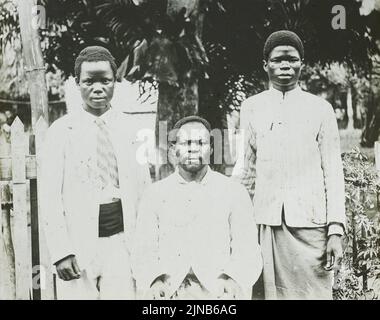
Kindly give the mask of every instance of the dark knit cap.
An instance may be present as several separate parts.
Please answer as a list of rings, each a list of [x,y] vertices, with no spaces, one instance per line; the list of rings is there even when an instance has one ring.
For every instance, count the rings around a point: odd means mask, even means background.
[[[101,46],[88,46],[81,51],[75,61],[74,72],[75,72],[75,76],[79,79],[80,74],[81,70],[81,66],[83,62],[91,62],[106,61],[110,62],[110,63],[114,76],[116,75],[117,68],[116,64],[115,59],[112,55],[109,50]]]
[[[188,116],[183,118],[176,122],[173,128],[174,129],[179,129],[185,124],[191,122],[197,122],[201,123],[205,126],[208,131],[211,131],[211,126],[209,122],[203,118],[194,115],[192,116]]]
[[[269,55],[274,48],[278,46],[284,45],[288,45],[294,47],[299,53],[302,60],[304,56],[304,49],[303,44],[301,40],[296,33],[286,30],[281,30],[279,31],[273,32],[267,39],[265,43],[263,51],[264,59],[267,60]]]
[[[170,131],[169,136],[169,141],[174,142],[176,141],[176,136],[180,128],[187,123],[192,122],[198,122],[203,124],[210,133],[212,129],[210,123],[205,119],[201,117],[193,115],[194,116],[188,116],[183,118],[176,122],[173,128],[174,129]]]

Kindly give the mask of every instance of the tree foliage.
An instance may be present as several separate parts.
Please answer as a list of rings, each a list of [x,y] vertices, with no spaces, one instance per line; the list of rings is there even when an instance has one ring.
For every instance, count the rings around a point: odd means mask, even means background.
[[[198,14],[203,15],[202,34],[197,33],[195,13],[180,11],[174,15],[167,14],[168,0],[40,0],[41,4],[46,7],[48,26],[46,30],[42,30],[45,57],[51,72],[57,69],[62,70],[66,76],[73,74],[73,62],[78,52],[87,45],[100,44],[109,48],[119,62],[118,78],[125,77],[130,80],[146,80],[152,83],[165,83],[171,86],[181,86],[189,76],[199,79],[200,113],[207,116],[212,121],[239,107],[244,98],[266,88],[266,77],[262,68],[262,50],[265,39],[272,32],[279,29],[290,29],[299,34],[304,41],[306,54],[305,61],[310,66],[327,68],[334,62],[343,63],[353,70],[351,74],[370,74],[372,66],[370,58],[376,52],[375,39],[379,37],[378,29],[380,13],[374,9],[369,15],[360,15],[360,9],[363,3],[355,0],[341,0],[332,2],[327,0],[202,0]],[[331,23],[333,16],[332,7],[336,5],[343,5],[346,10],[346,29],[333,30]],[[1,23],[10,24],[17,33],[17,23],[10,16]],[[6,30],[2,37],[9,38],[11,33]]]
[[[95,0],[91,2],[85,1],[72,1],[68,0],[52,1],[44,0],[51,21],[64,27],[52,40],[51,51],[47,51],[48,60],[53,61],[63,70],[68,73],[72,72],[72,56],[85,46],[92,44],[101,44],[109,48],[115,55],[120,65],[118,73],[118,78],[126,77],[130,80],[146,80],[164,82],[174,85],[178,85],[193,71],[192,76],[201,77],[205,76],[205,68],[208,61],[202,42],[196,33],[193,21],[183,10],[174,15],[169,15],[166,11],[166,1],[160,0],[142,2],[113,0],[101,1]],[[68,48],[75,49],[70,51],[70,56],[64,55]],[[206,1],[205,6],[212,2]]]
[[[354,69],[371,69],[370,57],[376,49],[373,39],[378,26],[374,21],[380,22],[378,12],[373,12],[370,16],[364,17],[359,14],[360,3],[356,1],[336,1],[332,5],[331,1],[299,0],[281,0],[231,1],[227,0],[222,2],[226,10],[223,16],[211,13],[208,19],[208,26],[204,32],[204,40],[207,44],[210,62],[211,74],[210,79],[217,81],[222,78],[225,83],[236,84],[242,75],[247,81],[243,81],[243,86],[248,95],[263,87],[261,81],[266,78],[262,70],[262,49],[266,38],[271,32],[281,29],[289,29],[295,31],[304,40],[305,50],[305,62],[309,65],[313,66],[317,64],[327,65],[333,62],[344,62]],[[331,12],[332,7],[339,4],[345,5],[347,16],[347,30],[334,30],[331,25],[331,21],[334,16]],[[227,91],[221,86],[220,92]],[[228,106],[235,101],[229,101]]]
[[[380,299],[380,218],[378,210],[379,203],[376,197],[380,191],[380,187],[376,172],[373,167],[373,163],[368,158],[356,148],[343,156],[346,192],[346,213],[347,217],[345,245],[343,266],[341,271],[337,278],[334,295],[336,299]]]
[[[182,80],[191,74],[201,80],[204,94],[215,99],[212,107],[221,106],[228,111],[232,105],[237,106],[240,101],[230,94],[236,84],[241,84],[244,92],[251,94],[262,87],[265,76],[262,71],[262,47],[267,36],[273,31],[280,29],[289,29],[298,33],[305,41],[306,62],[311,65],[318,63],[345,62],[352,67],[370,69],[369,57],[377,49],[373,45],[378,17],[378,12],[373,12],[367,16],[361,16],[359,10],[361,3],[354,0],[342,0],[332,3],[326,0],[235,0],[203,1],[200,9],[204,15],[203,33],[201,38],[194,30],[194,20],[190,13],[180,12],[174,16],[169,16],[166,10],[167,1],[159,0],[134,1],[128,0],[84,1],[64,0],[54,1],[44,0],[51,26],[60,24],[61,28],[55,30],[55,35],[49,34],[50,45],[46,52],[48,61],[69,74],[72,70],[74,56],[83,46],[97,43],[109,47],[120,63],[119,77],[125,76],[130,79],[145,79],[166,82],[172,85],[180,85]],[[331,13],[332,5],[342,4],[346,8],[347,20],[347,30],[334,30],[330,24],[334,15]]]
[[[3,98],[22,99],[26,97],[28,93],[22,57],[21,40],[19,34],[19,28],[16,7],[12,1],[4,1],[0,3],[0,53],[0,96]]]

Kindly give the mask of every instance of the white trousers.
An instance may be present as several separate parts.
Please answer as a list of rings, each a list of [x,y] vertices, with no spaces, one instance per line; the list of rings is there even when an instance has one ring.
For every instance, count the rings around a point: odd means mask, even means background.
[[[57,298],[60,300],[92,300],[99,299],[106,300],[111,299],[126,300],[135,299],[135,285],[131,273],[130,256],[125,243],[125,238],[123,232],[110,237],[98,238],[96,255],[87,269],[81,270],[81,277],[75,280],[65,281],[57,278]]]

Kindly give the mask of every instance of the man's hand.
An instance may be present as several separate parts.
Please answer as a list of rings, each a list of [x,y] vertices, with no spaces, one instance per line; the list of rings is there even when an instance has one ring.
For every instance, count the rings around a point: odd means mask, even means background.
[[[56,264],[56,268],[59,278],[65,281],[69,281],[75,279],[79,279],[80,277],[80,269],[77,263],[75,256],[71,255],[61,260],[57,263]]]
[[[169,292],[168,291],[170,286],[168,277],[158,277],[152,284],[148,294],[149,295],[148,300],[149,298],[157,300],[169,299],[170,297],[168,296]]]
[[[217,294],[217,299],[224,299],[226,300],[237,299],[241,298],[242,295],[242,291],[240,287],[236,281],[226,275],[223,275],[218,278],[219,280],[219,286]]]
[[[342,246],[341,237],[340,235],[333,234],[328,237],[326,252],[326,263],[325,270],[329,271],[333,269],[337,272],[340,268],[343,257],[343,250]]]

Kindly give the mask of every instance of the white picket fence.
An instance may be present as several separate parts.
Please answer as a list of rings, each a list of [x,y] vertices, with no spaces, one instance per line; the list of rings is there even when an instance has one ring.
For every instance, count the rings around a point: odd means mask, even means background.
[[[11,127],[11,151],[9,156],[0,158],[0,179],[1,183],[0,202],[2,209],[0,216],[0,299],[54,299],[55,295],[53,276],[43,232],[38,220],[38,188],[39,162],[38,151],[43,141],[48,125],[42,117],[36,122],[34,136],[36,155],[29,152],[33,148],[30,144],[30,134],[24,130],[24,125],[17,116]]]

